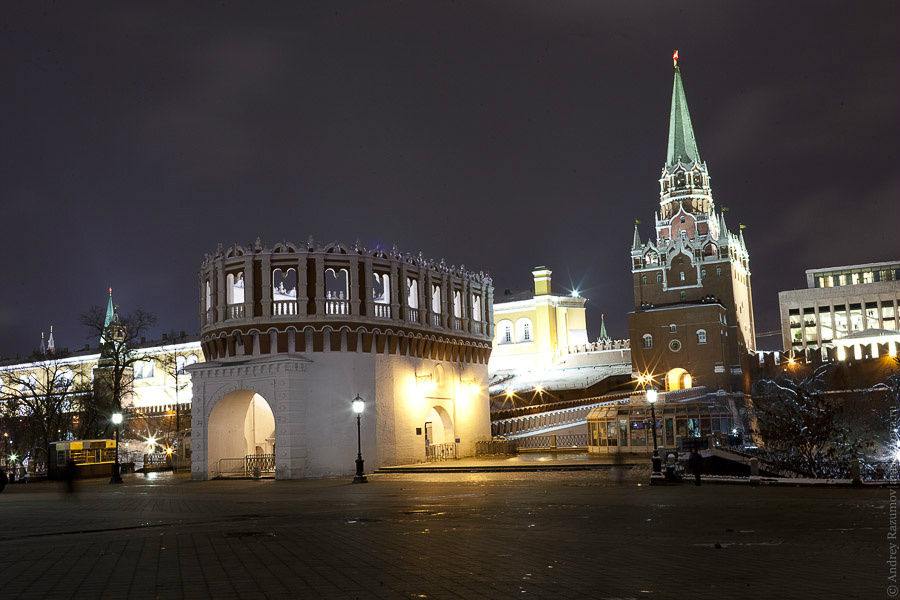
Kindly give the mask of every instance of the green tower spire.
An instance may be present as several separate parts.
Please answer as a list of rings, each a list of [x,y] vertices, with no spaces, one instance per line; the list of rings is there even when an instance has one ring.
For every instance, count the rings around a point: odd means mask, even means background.
[[[677,62],[677,51],[674,57],[675,69],[670,118],[667,154],[666,165],[672,167],[680,158],[683,163],[689,162],[700,163],[700,157],[693,130],[680,72]]]
[[[105,334],[114,318],[115,312],[112,296],[112,288],[109,287],[108,303],[105,318],[103,329],[100,338],[100,345],[101,347],[106,343]]]
[[[601,341],[606,341],[610,340],[606,329],[605,322],[605,318],[604,314],[601,314],[601,327],[599,339]]]

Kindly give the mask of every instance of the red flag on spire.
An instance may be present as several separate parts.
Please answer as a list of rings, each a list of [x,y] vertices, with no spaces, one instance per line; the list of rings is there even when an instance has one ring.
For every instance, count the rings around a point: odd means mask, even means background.
[[[675,50],[673,54],[673,65],[677,67],[678,55],[678,50]]]

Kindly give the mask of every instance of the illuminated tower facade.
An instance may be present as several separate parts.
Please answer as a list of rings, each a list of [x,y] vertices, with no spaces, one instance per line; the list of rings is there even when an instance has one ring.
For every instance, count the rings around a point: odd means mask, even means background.
[[[658,386],[670,390],[701,386],[714,390],[734,391],[746,388],[746,359],[756,349],[748,252],[741,230],[736,235],[727,229],[723,212],[717,209],[712,195],[708,165],[701,160],[689,112],[676,52],[666,160],[660,176],[659,210],[655,217],[655,236],[643,242],[636,224],[631,252],[635,309],[628,317],[634,374],[653,373]]]

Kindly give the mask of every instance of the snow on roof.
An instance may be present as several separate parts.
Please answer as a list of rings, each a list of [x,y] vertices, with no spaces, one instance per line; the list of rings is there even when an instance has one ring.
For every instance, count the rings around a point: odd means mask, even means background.
[[[584,389],[602,381],[609,377],[619,375],[630,375],[632,371],[631,362],[615,364],[551,369],[544,371],[535,371],[514,373],[508,372],[497,373],[492,376],[489,390],[491,394],[498,394],[508,390],[515,392],[533,390],[537,385],[547,391],[555,391],[573,389]]]

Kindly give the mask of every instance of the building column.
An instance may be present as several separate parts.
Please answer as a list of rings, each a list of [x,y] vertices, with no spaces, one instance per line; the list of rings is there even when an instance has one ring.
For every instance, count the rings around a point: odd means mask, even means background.
[[[316,315],[322,317],[325,313],[325,289],[324,280],[325,274],[324,257],[320,254],[316,254],[315,259],[315,297]]]
[[[261,271],[262,282],[261,289],[261,296],[262,313],[263,317],[272,317],[272,301],[273,297],[272,290],[272,281],[271,254],[265,254],[262,256]]]
[[[306,316],[308,299],[307,294],[307,257],[305,253],[298,259],[297,266],[297,314],[300,316]]]
[[[400,319],[404,321],[409,321],[409,291],[407,281],[407,266],[405,262],[400,265],[399,272],[399,278],[398,282],[400,291],[398,299],[400,303]]]
[[[373,265],[373,260],[371,256],[366,256],[363,258],[364,280],[363,285],[360,286],[362,295],[363,306],[365,307],[365,315],[370,318],[374,318],[374,305],[373,282],[374,278]]]
[[[405,285],[405,282],[401,283],[399,279],[398,265],[394,259],[391,263],[390,281],[391,291],[390,298],[392,319],[397,320],[402,320],[400,309],[400,296]]]
[[[418,322],[422,325],[426,324],[427,315],[426,313],[425,278],[423,272],[423,268],[419,267],[417,278],[418,296],[418,302],[419,306],[418,311]]]
[[[255,314],[255,302],[254,269],[253,255],[245,256],[244,263],[244,317],[251,320]]]
[[[440,323],[442,327],[449,328],[449,319],[452,314],[452,296],[450,288],[450,282],[451,280],[449,274],[444,273],[442,276],[441,291],[442,302]]]
[[[217,286],[216,293],[217,303],[218,321],[224,321],[226,316],[226,298],[224,261],[220,259],[216,261],[215,267],[215,271],[217,275]]]
[[[350,265],[348,269],[348,281],[349,293],[350,315],[355,316],[360,316],[360,295],[362,292],[359,282],[359,255],[350,255]]]

